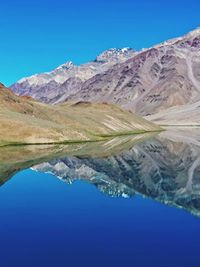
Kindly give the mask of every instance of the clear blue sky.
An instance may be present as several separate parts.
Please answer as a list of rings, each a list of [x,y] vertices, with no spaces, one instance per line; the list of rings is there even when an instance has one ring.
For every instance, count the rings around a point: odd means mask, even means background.
[[[165,1],[149,0],[142,0],[138,1],[130,0],[65,0],[36,0],[32,1],[22,0],[8,0],[1,2],[0,13],[0,81],[8,85],[25,76],[40,72],[48,71],[69,60],[77,64],[83,63],[89,60],[94,59],[97,54],[106,49],[113,47],[122,47],[129,46],[138,50],[144,47],[148,47],[167,39],[181,35],[199,26],[200,26],[200,0],[169,0]]]

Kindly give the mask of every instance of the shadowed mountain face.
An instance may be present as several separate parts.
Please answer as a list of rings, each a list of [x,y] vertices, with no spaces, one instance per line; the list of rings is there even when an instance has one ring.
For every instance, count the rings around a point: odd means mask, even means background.
[[[175,112],[175,119],[171,114],[168,118],[168,108],[178,106],[182,106],[182,120],[181,124],[198,124],[200,111],[196,106],[200,106],[200,29],[197,29],[182,37],[174,39],[136,53],[126,53],[127,57],[125,62],[124,56],[122,62],[118,62],[106,70],[104,69],[97,74],[90,77],[86,74],[82,75],[85,77],[84,81],[74,81],[76,75],[71,77],[72,81],[68,81],[69,84],[63,90],[63,84],[56,88],[56,98],[54,101],[52,95],[47,99],[47,92],[40,84],[40,79],[36,76],[20,81],[11,87],[17,94],[27,94],[35,97],[35,92],[37,91],[36,98],[53,103],[61,102],[66,100],[73,101],[109,102],[117,104],[127,109],[135,112],[143,116],[148,116],[162,112],[161,116],[153,117],[147,117],[151,120],[155,120],[160,123],[172,124],[178,122],[180,117],[178,112]],[[55,89],[54,79],[49,86]],[[196,112],[192,118],[190,116],[190,111]],[[72,90],[71,83],[77,84]],[[60,97],[58,91],[60,90]],[[195,111],[193,105],[195,104]]]
[[[154,136],[145,135],[132,137],[120,137],[96,144],[81,144],[65,146],[51,147],[44,147],[37,151],[37,147],[32,147],[20,148],[5,148],[0,154],[1,170],[1,177],[2,183],[13,175],[16,171],[36,165],[32,169],[43,172],[50,172],[64,181],[71,183],[79,179],[84,180],[94,185],[101,191],[111,196],[131,197],[138,193],[166,204],[186,209],[193,214],[200,216],[200,145],[199,130],[183,130],[178,131],[174,130],[167,131]]]

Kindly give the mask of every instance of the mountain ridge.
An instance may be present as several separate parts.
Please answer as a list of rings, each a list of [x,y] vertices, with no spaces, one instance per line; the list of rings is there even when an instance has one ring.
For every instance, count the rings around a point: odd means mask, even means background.
[[[51,71],[33,75],[29,77],[22,78],[16,83],[11,86],[12,90],[19,95],[30,95],[40,101],[47,103],[54,103],[59,97],[63,97],[64,94],[68,95],[66,92],[73,90],[77,91],[80,87],[84,81],[96,75],[105,71],[110,67],[129,58],[135,54],[135,50],[131,48],[124,48],[120,49],[112,48],[102,52],[96,59],[87,63],[79,65],[74,65],[72,61],[68,61]],[[47,95],[48,92],[49,98]]]
[[[200,101],[200,27],[180,37],[171,39],[154,46],[138,52],[133,52],[133,50],[125,49],[127,58],[115,64],[108,65],[104,68],[99,69],[99,73],[87,76],[87,63],[83,65],[84,67],[82,74],[83,79],[75,73],[73,77],[70,77],[63,85],[58,85],[53,81],[43,87],[36,84],[32,87],[26,84],[21,85],[17,83],[11,87],[17,94],[28,95],[47,103],[56,104],[68,101],[73,102],[86,101],[94,103],[101,103],[105,102],[115,104],[146,118],[154,121],[154,115],[162,113],[173,107],[182,108],[186,105],[197,103]],[[190,125],[200,123],[200,119],[193,121],[191,117]],[[118,55],[118,50],[114,50],[114,54]],[[165,123],[161,119],[159,123]]]

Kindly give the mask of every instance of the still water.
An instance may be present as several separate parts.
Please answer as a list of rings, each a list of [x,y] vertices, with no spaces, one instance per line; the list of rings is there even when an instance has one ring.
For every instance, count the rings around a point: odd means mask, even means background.
[[[0,267],[33,267],[114,266],[134,266],[138,267],[149,266],[159,267],[200,266],[200,130],[169,130],[156,136],[148,135],[143,135],[131,137],[123,137],[96,144],[79,144],[66,146],[22,147],[7,147],[0,149]]]

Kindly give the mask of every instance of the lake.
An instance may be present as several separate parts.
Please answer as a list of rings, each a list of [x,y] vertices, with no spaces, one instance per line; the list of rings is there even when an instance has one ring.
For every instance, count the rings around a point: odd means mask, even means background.
[[[158,134],[149,134],[119,137],[102,142],[53,146],[36,146],[4,147],[0,148],[0,267],[31,267],[116,266],[153,266],[172,267],[185,266],[200,267],[200,261],[200,129],[172,129]]]

